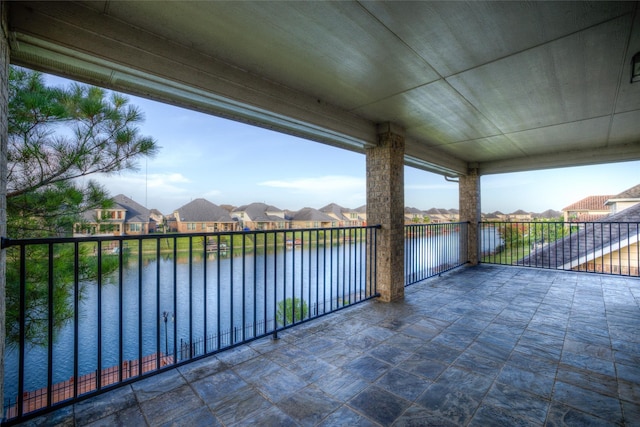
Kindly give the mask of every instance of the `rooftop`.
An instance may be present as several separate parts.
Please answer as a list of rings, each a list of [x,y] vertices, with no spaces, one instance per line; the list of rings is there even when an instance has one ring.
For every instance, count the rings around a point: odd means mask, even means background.
[[[384,304],[372,300],[283,331],[278,341],[266,338],[209,357],[70,406],[34,421],[46,424],[87,425],[206,425],[210,426],[271,425],[454,425],[630,425],[640,420],[640,336],[636,333],[640,319],[640,282],[637,278],[483,265],[461,269],[407,288],[404,301]]]

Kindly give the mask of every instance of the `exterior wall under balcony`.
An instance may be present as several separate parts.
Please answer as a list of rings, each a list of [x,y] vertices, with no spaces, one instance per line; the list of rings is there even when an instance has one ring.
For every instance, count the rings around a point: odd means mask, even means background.
[[[639,254],[638,243],[635,243],[605,255],[581,264],[573,268],[573,270],[603,273],[635,276],[639,276]]]

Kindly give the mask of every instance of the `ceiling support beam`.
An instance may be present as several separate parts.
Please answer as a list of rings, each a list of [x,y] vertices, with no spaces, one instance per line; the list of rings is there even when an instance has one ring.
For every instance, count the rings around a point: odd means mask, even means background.
[[[632,143],[616,145],[604,148],[584,150],[575,150],[516,159],[508,159],[497,161],[487,162],[483,162],[478,165],[480,175],[495,174],[548,169],[591,165],[640,160],[640,141]]]

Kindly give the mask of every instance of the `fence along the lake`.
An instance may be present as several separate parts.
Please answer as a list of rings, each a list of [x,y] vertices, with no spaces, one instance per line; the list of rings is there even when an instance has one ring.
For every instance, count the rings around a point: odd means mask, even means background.
[[[17,378],[17,393],[5,400],[5,423],[11,424],[25,420],[40,413],[113,388],[221,350],[268,335],[376,296],[375,267],[377,226],[341,228],[164,235],[8,240],[2,242],[14,258],[20,311],[15,326],[18,335],[17,366],[9,366]],[[27,273],[42,266],[45,272],[42,285],[46,289],[43,305],[52,313],[53,294],[59,285],[60,267],[72,268],[68,298],[73,342],[64,359],[73,360],[70,379],[53,381],[58,359],[54,359],[54,318],[46,321],[43,351],[46,374],[43,386],[28,388],[25,383],[25,348],[29,339],[26,335],[30,319],[27,307],[31,307],[29,287],[34,285]],[[82,245],[90,245],[89,255],[95,278],[95,312],[81,314],[80,284],[81,250]],[[95,353],[93,370],[79,372],[80,322],[95,321]],[[133,285],[139,287],[126,302],[138,301],[133,323],[124,325],[124,299],[123,269],[125,264],[138,265]],[[122,336],[124,327],[133,327],[138,343],[133,350],[136,356],[125,358],[125,341]],[[116,325],[103,324],[109,310],[103,309],[107,297],[116,299]],[[178,282],[178,260],[187,261],[188,274]],[[26,256],[34,245],[42,248],[43,259],[33,259]],[[149,328],[143,321],[143,306],[156,315]],[[182,301],[186,307],[178,307],[178,287],[184,288],[189,301]],[[116,354],[117,361],[109,367],[106,356],[109,351]],[[145,335],[154,348],[149,353],[142,348]],[[222,264],[231,271],[227,281],[221,279]],[[171,271],[161,271],[161,261],[165,263],[173,260]],[[155,278],[155,283],[145,285],[143,298],[143,285],[148,273]],[[194,271],[194,259],[203,259],[202,270]],[[167,311],[165,297],[164,293],[169,292],[172,306]],[[116,289],[104,288],[108,279],[115,283]],[[161,314],[171,310],[171,324]],[[180,340],[190,349],[184,353]],[[106,267],[115,262],[115,270]],[[203,295],[194,302],[194,294]],[[230,317],[227,325],[222,315]],[[60,259],[63,251],[68,258]]]

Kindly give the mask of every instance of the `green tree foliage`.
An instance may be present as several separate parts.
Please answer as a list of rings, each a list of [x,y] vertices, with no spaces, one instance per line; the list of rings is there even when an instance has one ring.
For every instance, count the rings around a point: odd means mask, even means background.
[[[287,298],[287,299],[279,301],[277,305],[276,318],[278,325],[284,326],[300,321],[308,317],[309,310],[307,304],[304,300],[297,298]]]
[[[8,236],[13,238],[57,235],[71,232],[73,224],[79,220],[81,213],[99,207],[108,207],[110,203],[107,191],[92,180],[78,179],[97,173],[109,174],[136,167],[136,161],[142,156],[153,156],[158,148],[154,139],[140,135],[137,126],[143,119],[143,115],[136,107],[129,105],[126,97],[97,88],[73,83],[69,88],[55,88],[46,86],[41,73],[10,67],[8,119],[7,222]]]
[[[61,89],[47,86],[41,73],[11,67],[9,73],[7,200],[7,234],[9,238],[27,238],[57,236],[71,234],[74,224],[81,222],[83,213],[99,207],[106,208],[112,204],[105,189],[86,177],[98,173],[109,174],[135,168],[139,157],[153,155],[159,150],[153,138],[141,136],[137,127],[144,117],[136,107],[129,105],[126,97],[99,88],[76,84]],[[44,345],[48,344],[48,316],[52,317],[54,336],[74,316],[73,303],[76,274],[80,284],[96,280],[99,270],[105,275],[117,268],[117,255],[103,255],[101,267],[97,267],[96,244],[80,245],[76,265],[73,245],[36,245],[28,247],[25,254],[26,286],[25,291],[25,337],[31,345]],[[7,338],[9,345],[16,344],[19,338],[18,329],[21,303],[19,282],[20,254],[16,248],[8,248],[7,253]],[[48,262],[51,254],[53,262],[51,270]],[[78,298],[83,295],[80,285]]]
[[[25,291],[25,328],[24,333],[26,344],[34,346],[44,346],[48,345],[49,291],[51,287],[51,305],[54,309],[52,334],[55,342],[58,333],[74,316],[73,296],[75,292],[75,274],[78,274],[78,295],[81,300],[87,282],[97,280],[98,258],[95,254],[96,242],[79,244],[78,265],[74,265],[74,244],[56,244],[51,246],[51,254],[53,261],[53,275],[49,278],[49,245],[29,245],[25,251],[25,269],[27,285]],[[21,306],[20,271],[20,261],[19,250],[10,247],[7,251],[6,290],[6,317],[7,321],[6,338],[9,345],[18,345],[20,337],[19,322]],[[103,255],[101,266],[104,276],[118,268],[118,257],[113,255]]]

